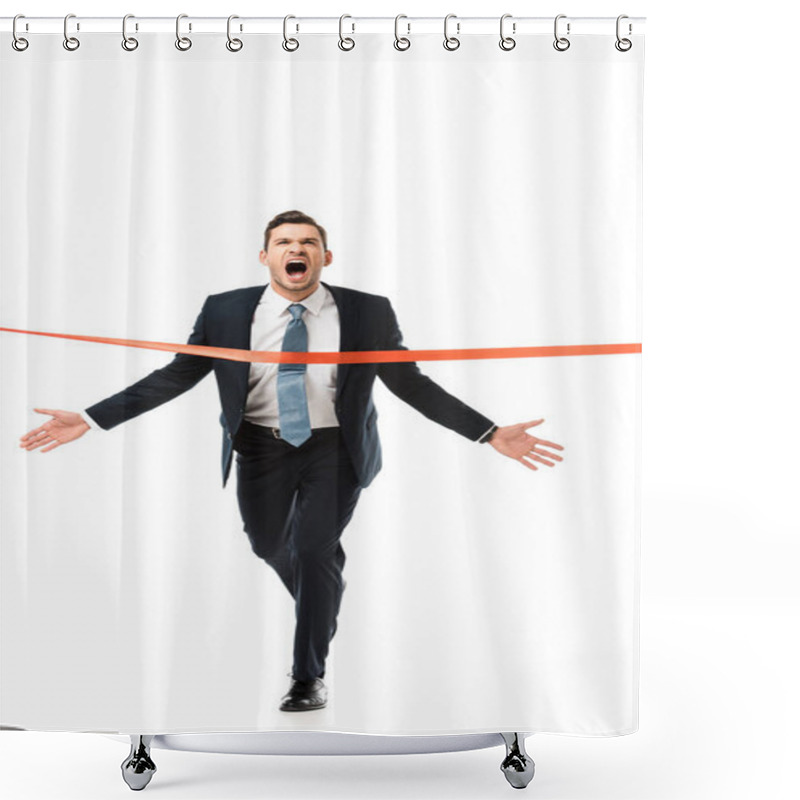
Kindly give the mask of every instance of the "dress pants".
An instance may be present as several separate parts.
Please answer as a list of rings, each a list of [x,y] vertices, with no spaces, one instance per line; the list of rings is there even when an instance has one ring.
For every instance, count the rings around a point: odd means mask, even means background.
[[[339,540],[354,511],[360,492],[358,480],[338,427],[313,429],[310,439],[296,447],[274,436],[271,429],[243,421],[235,439],[238,502],[245,529],[254,552],[275,570],[295,601],[296,623],[292,675],[297,680],[310,681],[323,676],[330,642],[336,630],[336,622],[344,587],[342,573],[346,556]]]

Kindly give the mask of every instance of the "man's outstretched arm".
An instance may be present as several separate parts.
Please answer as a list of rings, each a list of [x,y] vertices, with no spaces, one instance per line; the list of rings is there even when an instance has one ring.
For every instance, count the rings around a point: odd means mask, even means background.
[[[169,364],[155,371],[118,393],[86,409],[85,413],[99,428],[108,429],[154,408],[176,397],[194,386],[212,370],[212,358],[182,354],[177,354]],[[91,426],[84,416],[79,413],[65,410],[35,408],[35,412],[52,415],[49,421],[23,435],[20,440],[20,447],[30,451],[44,446],[43,453],[80,438]],[[200,311],[187,343],[201,345],[206,344],[204,325],[204,312]]]
[[[521,463],[530,469],[537,470],[536,462],[552,467],[556,461],[563,461],[562,457],[549,450],[564,450],[563,446],[528,434],[527,430],[542,423],[543,419],[497,427],[487,418],[447,392],[422,372],[415,362],[381,364],[377,373],[387,387],[396,395],[429,418],[475,441],[488,442],[496,451]],[[388,349],[407,349],[402,342],[402,336],[392,306],[387,299],[384,317],[388,326]]]

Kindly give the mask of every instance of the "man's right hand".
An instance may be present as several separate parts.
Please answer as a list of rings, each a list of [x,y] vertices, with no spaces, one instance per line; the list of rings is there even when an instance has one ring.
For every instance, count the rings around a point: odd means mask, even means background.
[[[67,411],[35,408],[34,412],[51,415],[51,419],[39,427],[31,430],[20,438],[20,447],[30,451],[46,445],[42,453],[52,450],[61,445],[75,440],[82,436],[90,427],[79,413]]]

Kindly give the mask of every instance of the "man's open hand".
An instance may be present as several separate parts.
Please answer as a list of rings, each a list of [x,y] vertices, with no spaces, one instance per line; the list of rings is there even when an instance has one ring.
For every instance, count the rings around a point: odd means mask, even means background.
[[[555,461],[563,461],[562,457],[547,450],[565,450],[561,445],[529,435],[525,430],[543,423],[544,419],[500,427],[496,430],[489,441],[490,445],[500,453],[518,461],[530,469],[537,471],[538,467],[533,463],[535,461],[553,467]]]
[[[44,446],[43,453],[50,451],[63,444],[76,440],[91,428],[79,413],[61,410],[42,409],[36,408],[35,412],[51,415],[52,419],[37,428],[30,431],[20,438],[20,447],[30,451]]]

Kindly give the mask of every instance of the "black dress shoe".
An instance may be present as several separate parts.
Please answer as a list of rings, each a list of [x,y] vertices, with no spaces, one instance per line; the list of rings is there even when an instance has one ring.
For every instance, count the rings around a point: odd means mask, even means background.
[[[327,692],[324,682],[319,678],[312,681],[300,681],[292,678],[292,682],[288,693],[282,699],[279,710],[288,712],[317,710],[325,707],[327,703]]]

